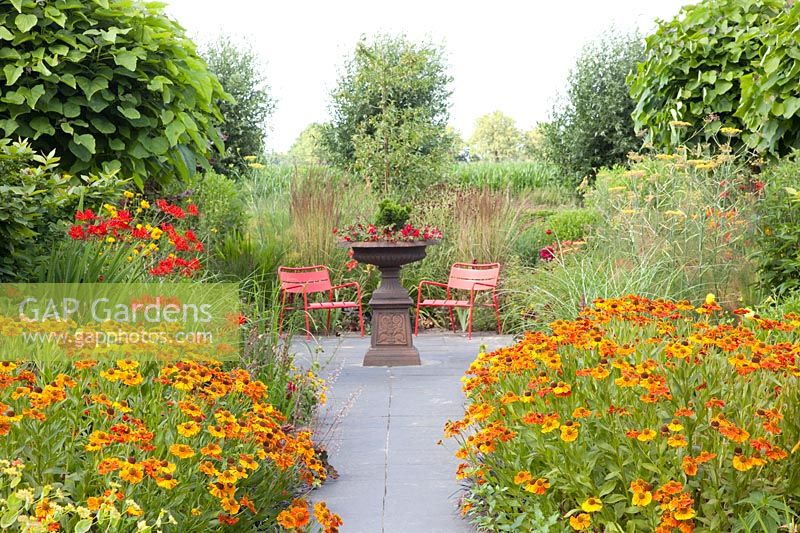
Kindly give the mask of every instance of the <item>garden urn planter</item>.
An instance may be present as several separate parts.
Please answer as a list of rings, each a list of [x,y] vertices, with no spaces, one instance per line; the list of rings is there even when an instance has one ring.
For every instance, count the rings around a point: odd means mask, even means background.
[[[405,366],[421,364],[419,353],[413,344],[411,323],[409,311],[413,303],[406,289],[401,284],[398,278],[403,265],[422,260],[426,255],[426,247],[439,241],[428,240],[407,242],[346,242],[342,244],[353,249],[353,259],[359,262],[374,265],[381,271],[381,281],[379,287],[375,290],[369,303],[372,309],[372,322],[371,345],[364,357],[363,366]]]

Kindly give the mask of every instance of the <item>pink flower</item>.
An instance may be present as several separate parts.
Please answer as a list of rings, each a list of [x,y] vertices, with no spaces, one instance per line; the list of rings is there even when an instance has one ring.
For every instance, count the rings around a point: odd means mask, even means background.
[[[546,246],[539,251],[539,256],[541,260],[546,261],[552,261],[555,257],[555,249],[551,246]]]

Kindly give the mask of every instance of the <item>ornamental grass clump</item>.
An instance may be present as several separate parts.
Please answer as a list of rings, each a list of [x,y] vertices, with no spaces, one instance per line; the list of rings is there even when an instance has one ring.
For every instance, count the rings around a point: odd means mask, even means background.
[[[457,478],[465,481],[469,490],[461,510],[488,530],[547,530],[547,524],[559,525],[562,530],[609,531],[775,531],[796,521],[800,502],[800,314],[787,314],[780,320],[764,318],[746,308],[726,314],[711,293],[700,306],[686,301],[653,300],[637,296],[596,300],[573,320],[554,321],[547,331],[529,331],[518,344],[476,357],[462,381],[469,402],[463,419],[446,424],[445,433],[461,442]]]

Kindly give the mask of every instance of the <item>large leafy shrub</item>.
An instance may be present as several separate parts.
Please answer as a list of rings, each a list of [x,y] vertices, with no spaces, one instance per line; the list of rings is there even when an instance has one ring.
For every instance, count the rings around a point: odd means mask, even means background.
[[[800,160],[795,156],[769,167],[761,177],[764,183],[763,198],[758,204],[759,218],[759,242],[757,258],[760,264],[760,277],[766,288],[784,296],[793,291],[800,291],[800,178]]]
[[[384,194],[399,191],[418,192],[441,177],[443,166],[451,156],[453,139],[446,129],[447,125],[451,78],[447,73],[442,51],[433,45],[412,43],[405,38],[382,36],[371,42],[362,41],[358,43],[353,57],[349,60],[333,94],[331,123],[323,128],[322,142],[333,163],[341,168],[353,170]]]
[[[275,106],[263,73],[263,67],[257,54],[250,46],[236,42],[229,37],[223,35],[210,44],[203,52],[203,56],[207,62],[209,70],[216,75],[225,91],[232,96],[233,100],[223,100],[218,104],[224,120],[220,128],[225,142],[225,152],[223,156],[213,158],[212,163],[218,173],[228,173],[232,171],[243,171],[247,169],[246,156],[259,156],[263,151],[265,138],[267,134],[267,121]]]
[[[58,172],[59,158],[52,152],[45,154],[35,152],[26,141],[11,143],[9,139],[0,139],[0,232],[0,280],[22,280],[31,273],[57,229],[57,222],[71,220],[75,209],[83,203],[93,204],[114,196],[123,183],[112,175],[101,174],[77,177],[70,177]]]
[[[638,129],[646,129],[651,142],[659,147],[678,143],[680,122],[686,122],[703,131],[693,139],[702,141],[726,127],[746,130],[741,137],[746,145],[759,151],[782,153],[800,145],[800,100],[795,93],[800,71],[795,65],[797,46],[796,28],[800,19],[800,6],[781,0],[707,0],[684,8],[679,16],[670,21],[661,22],[657,31],[646,39],[646,58],[631,77],[631,93],[637,104],[633,115]]]
[[[629,151],[637,149],[641,143],[635,133],[631,113],[634,108],[634,102],[630,96],[626,78],[643,56],[643,46],[637,34],[625,35],[611,32],[584,47],[569,77],[566,94],[556,105],[551,114],[551,121],[542,127],[545,156],[565,169],[569,182],[575,183],[588,176],[592,179],[597,169],[624,162]]]
[[[162,4],[114,0],[39,2],[32,0],[3,0],[0,4],[0,69],[6,78],[0,93],[0,126],[8,137],[30,137],[36,148],[47,151],[58,147],[66,168],[73,174],[100,169],[120,169],[123,176],[132,178],[141,186],[148,177],[164,182],[193,174],[198,164],[206,164],[212,142],[219,151],[224,147],[214,124],[221,118],[216,100],[227,98],[219,83],[195,52],[195,47],[177,23],[162,14]]]

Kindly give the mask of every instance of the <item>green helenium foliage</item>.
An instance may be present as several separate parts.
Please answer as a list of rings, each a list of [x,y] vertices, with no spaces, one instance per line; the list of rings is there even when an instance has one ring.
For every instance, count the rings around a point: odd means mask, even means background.
[[[140,187],[148,177],[161,182],[191,175],[198,164],[206,165],[212,143],[221,152],[224,147],[214,124],[221,119],[216,101],[227,97],[216,78],[211,74],[180,26],[162,13],[163,4],[108,0],[0,0],[0,128],[5,136],[31,138],[35,148],[48,151],[57,148],[63,164],[73,174],[102,168],[106,170],[119,169],[124,177],[132,177]]]
[[[744,129],[742,139],[748,146],[761,152],[786,153],[790,148],[800,146],[800,100],[797,96],[797,86],[800,79],[800,38],[797,34],[800,9],[796,4],[782,0],[707,0],[683,9],[680,15],[671,21],[660,23],[657,31],[646,40],[646,58],[630,78],[632,96],[638,102],[633,115],[638,129],[647,129],[650,140],[658,147],[678,143],[678,131],[669,123],[676,120],[689,122],[704,133],[696,139],[701,140],[715,134],[724,126]]]

